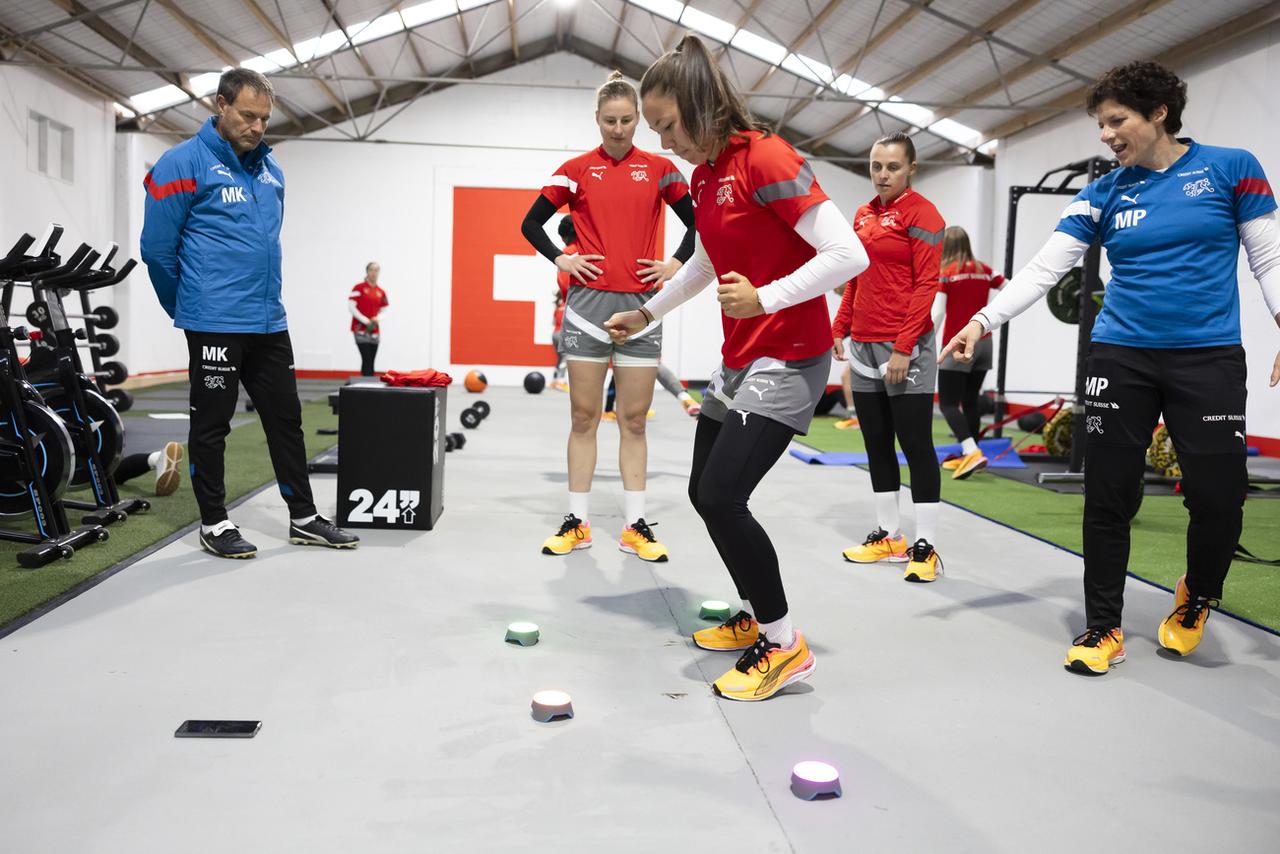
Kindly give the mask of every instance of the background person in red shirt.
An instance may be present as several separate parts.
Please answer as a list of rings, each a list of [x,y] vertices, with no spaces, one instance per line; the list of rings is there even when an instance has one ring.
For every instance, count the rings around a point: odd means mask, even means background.
[[[962,444],[962,457],[942,465],[953,470],[952,479],[964,479],[987,465],[987,460],[976,443],[980,421],[978,401],[985,376],[993,365],[993,350],[990,332],[979,340],[972,362],[959,362],[950,354],[938,367],[938,390],[939,406],[952,431]],[[944,234],[939,287],[932,312],[935,328],[941,325],[943,341],[949,341],[968,323],[969,319],[987,304],[991,290],[999,288],[1005,279],[985,264],[975,259],[968,235],[962,227],[954,226],[946,229]]]
[[[637,92],[616,70],[597,92],[596,117],[602,145],[565,163],[555,171],[526,215],[521,231],[530,244],[571,278],[564,314],[560,350],[568,363],[571,427],[568,445],[568,511],[558,531],[542,544],[542,554],[562,555],[591,545],[589,498],[597,457],[597,431],[602,411],[604,380],[611,361],[618,388],[619,466],[623,482],[625,525],[618,548],[648,561],[667,561],[667,548],[657,541],[645,516],[647,465],[646,419],[652,400],[661,347],[662,327],[656,323],[625,345],[613,342],[603,325],[612,314],[643,304],[647,294],[676,272],[693,253],[693,210],[686,181],[670,159],[635,148],[633,138],[639,117]],[[569,205],[580,251],[576,254],[565,253],[550,240],[543,227],[561,206]],[[689,230],[672,259],[657,259],[664,204],[670,205]]]
[[[351,329],[362,360],[361,376],[375,376],[374,362],[380,339],[380,314],[384,313],[388,303],[386,293],[378,284],[380,265],[376,262],[368,262],[364,280],[354,286],[349,296],[348,307],[352,316]]]
[[[666,148],[696,166],[692,180],[698,243],[693,259],[641,308],[617,314],[606,323],[615,340],[622,341],[646,328],[715,281],[723,316],[723,365],[712,375],[697,423],[688,493],[742,598],[742,609],[723,625],[694,633],[695,644],[709,650],[744,650],[736,665],[712,684],[715,695],[736,700],[762,700],[811,673],[815,662],[802,634],[793,628],[774,544],[747,507],[755,487],[780,458],[795,435],[806,433],[830,368],[829,317],[824,294],[866,268],[866,255],[848,223],[820,187],[808,162],[785,141],[754,120],[705,45],[692,34],[650,66],[641,83],[643,114]]]
[[[552,341],[557,355],[557,361],[551,385],[553,389],[567,392],[569,388],[567,381],[567,363],[561,350],[563,317],[571,280],[570,274],[557,269],[557,287]],[[579,251],[571,214],[560,218],[557,228],[558,233],[564,246],[564,254],[577,255]]]
[[[893,133],[878,140],[871,149],[870,174],[878,196],[858,209],[853,224],[870,258],[871,266],[847,286],[832,331],[835,358],[845,359],[843,337],[850,335],[851,386],[859,424],[865,443],[875,499],[877,526],[862,544],[844,550],[844,559],[861,564],[879,561],[907,562],[905,581],[934,582],[940,564],[934,545],[940,494],[940,474],[932,440],[933,396],[936,380],[936,344],[930,312],[937,291],[944,222],[933,204],[913,190],[909,184],[917,166],[914,143],[905,133]],[[916,523],[915,542],[910,548],[900,531],[899,504],[900,470],[894,445],[895,435],[909,464]]]

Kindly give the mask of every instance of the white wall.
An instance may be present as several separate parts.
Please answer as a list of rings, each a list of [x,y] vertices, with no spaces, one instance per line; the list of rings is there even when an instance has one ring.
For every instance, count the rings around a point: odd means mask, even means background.
[[[1176,69],[1188,84],[1189,98],[1181,134],[1203,143],[1246,148],[1257,156],[1274,186],[1280,185],[1280,134],[1277,127],[1275,81],[1280,79],[1280,26],[1273,26],[1223,51]],[[1009,185],[1035,183],[1047,170],[1091,156],[1109,154],[1099,141],[1097,124],[1081,111],[1001,141],[997,162],[992,242],[996,256],[1003,260]],[[1074,387],[1076,328],[1053,319],[1042,301],[1011,323],[1008,388],[1070,390]],[[1280,332],[1269,315],[1242,251],[1239,266],[1243,342],[1248,355],[1248,425],[1250,434],[1280,438],[1280,392],[1266,387],[1272,364],[1280,347]],[[1048,197],[1027,202],[1025,196],[1018,219],[1018,236],[1015,248],[1015,269],[1026,263],[1047,237],[1069,197]],[[1032,395],[1021,400],[1042,399]]]
[[[116,238],[114,227],[113,142],[115,118],[111,104],[70,89],[55,78],[36,71],[0,64],[0,165],[0,255],[7,251],[24,231],[42,240],[51,222],[61,223],[65,230],[57,249],[67,258],[82,241],[101,248]],[[28,169],[28,115],[33,110],[74,130],[73,178],[70,182]],[[25,323],[20,319],[30,298],[19,289],[14,298],[15,323]],[[113,294],[99,293],[93,303],[112,305]]]
[[[517,382],[530,368],[449,364],[453,187],[457,186],[539,188],[561,162],[599,144],[591,92],[551,89],[457,86],[418,101],[375,135],[401,144],[330,142],[336,134],[328,130],[306,140],[284,142],[274,151],[286,174],[287,210],[283,235],[286,304],[300,369],[355,369],[359,358],[347,330],[346,294],[369,260],[379,260],[393,310],[386,321],[378,366],[405,368],[434,367],[457,373],[472,367],[484,367],[492,382]],[[683,378],[706,379],[719,360],[720,320],[713,293],[708,290],[668,320],[663,357]],[[608,70],[570,54],[556,54],[485,79],[599,86]],[[848,216],[871,195],[871,183],[827,163],[814,164],[821,185]],[[506,264],[498,265],[499,276],[537,276],[535,281],[495,282],[508,290],[526,289],[530,296],[549,303],[555,270],[542,259]],[[684,228],[669,210],[666,231],[668,255],[678,243]],[[658,140],[642,123],[635,140],[641,149],[660,151]],[[687,163],[676,161],[687,177],[693,172]]]
[[[139,242],[142,228],[145,199],[143,180],[148,170],[175,141],[169,138],[145,133],[119,133],[114,138],[114,183],[116,199],[116,239],[139,264],[133,274],[115,289],[116,306],[121,316],[120,328],[116,332],[122,340],[121,354],[115,358],[124,361],[133,375],[187,368],[187,350],[183,333],[173,327],[172,321],[160,306],[148,277],[146,266],[141,262]]]
[[[937,207],[947,226],[963,227],[969,235],[972,247],[977,258],[997,269],[1000,265],[992,259],[991,250],[992,207],[995,189],[995,171],[990,168],[971,166],[951,166],[923,168],[912,186]]]

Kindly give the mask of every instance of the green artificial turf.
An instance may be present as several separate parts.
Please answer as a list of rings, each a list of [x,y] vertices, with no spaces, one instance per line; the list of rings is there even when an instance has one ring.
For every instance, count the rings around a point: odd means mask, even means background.
[[[121,498],[147,497],[153,504],[149,512],[131,515],[125,522],[109,526],[110,538],[105,542],[81,548],[70,560],[60,560],[39,569],[23,569],[16,564],[16,554],[28,546],[0,540],[0,628],[111,567],[198,520],[198,510],[188,479],[184,476],[180,489],[172,496],[157,498],[153,493],[154,479],[144,475],[120,486]],[[263,433],[253,414],[239,413],[236,418],[255,418],[255,423],[233,428],[226,441],[225,478],[228,503],[274,480]],[[316,435],[317,428],[337,428],[337,419],[325,400],[302,404],[304,434],[308,458],[337,443],[337,435]],[[30,524],[20,524],[24,520],[4,519],[4,526],[31,530]],[[130,419],[145,418],[147,413],[134,410],[125,415],[126,429]],[[77,526],[83,511],[68,511],[70,522]],[[74,492],[66,497],[89,501],[87,493]]]
[[[954,481],[944,472],[941,499],[1081,554],[1083,496],[1058,493],[983,471],[963,481]],[[1185,570],[1185,531],[1188,517],[1180,496],[1146,496],[1133,526],[1129,569],[1133,574],[1171,589]],[[1280,631],[1280,568],[1237,561],[1232,564],[1221,604],[1222,609]],[[1280,557],[1280,500],[1260,499],[1246,501],[1242,545],[1263,558]],[[808,435],[797,440],[822,452],[865,452],[860,430],[835,430],[833,416],[816,417]],[[955,443],[943,420],[934,419],[935,444]],[[901,467],[903,485],[909,483],[908,468]],[[1005,434],[1017,442],[1025,433]]]

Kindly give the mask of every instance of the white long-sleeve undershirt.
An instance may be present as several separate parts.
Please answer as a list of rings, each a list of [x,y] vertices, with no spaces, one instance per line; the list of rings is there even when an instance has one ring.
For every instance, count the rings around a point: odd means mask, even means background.
[[[1088,244],[1062,232],[1055,231],[1039,252],[1005,287],[992,301],[972,318],[982,324],[984,332],[1001,325],[1025,310],[1046,294],[1080,259],[1088,248]],[[1238,230],[1252,273],[1260,285],[1265,302],[1272,317],[1280,313],[1280,223],[1276,218],[1275,211],[1241,224]]]
[[[1274,211],[1241,224],[1238,229],[1247,256],[1251,271],[1261,288],[1265,302],[1272,317],[1280,316],[1280,223]]]
[[[800,304],[832,290],[863,272],[869,265],[868,256],[852,227],[832,201],[825,201],[807,210],[796,223],[795,232],[815,249],[816,254],[793,272],[777,279],[758,291],[758,297],[766,315],[788,307]],[[644,307],[657,319],[666,315],[702,290],[716,278],[715,270],[699,242],[692,257]]]
[[[1024,311],[1047,293],[1082,257],[1090,245],[1063,232],[1055,231],[1034,258],[1014,276],[992,300],[971,319],[982,323],[984,333],[1000,325]]]
[[[939,291],[935,296],[930,313],[934,329],[938,331],[940,336],[946,314],[946,308],[948,300],[946,292]]]
[[[363,325],[368,326],[371,320],[358,310],[356,299],[350,299],[348,303],[350,313],[355,320]]]

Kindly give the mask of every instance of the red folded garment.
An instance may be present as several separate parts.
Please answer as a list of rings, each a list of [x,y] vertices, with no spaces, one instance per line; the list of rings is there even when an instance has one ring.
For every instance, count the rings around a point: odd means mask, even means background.
[[[394,371],[388,371],[382,374],[380,378],[386,385],[402,387],[441,387],[450,385],[453,381],[450,375],[433,369],[425,369],[423,370],[402,372]]]

